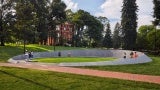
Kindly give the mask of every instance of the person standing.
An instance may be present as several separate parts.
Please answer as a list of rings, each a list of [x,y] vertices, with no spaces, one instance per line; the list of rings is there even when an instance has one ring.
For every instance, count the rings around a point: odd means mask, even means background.
[[[29,58],[29,54],[27,50],[25,52],[25,59],[27,62]]]

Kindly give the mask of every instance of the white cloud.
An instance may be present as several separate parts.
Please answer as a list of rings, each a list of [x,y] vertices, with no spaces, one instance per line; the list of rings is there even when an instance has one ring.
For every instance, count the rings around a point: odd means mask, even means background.
[[[96,13],[96,16],[105,16],[110,19],[120,19],[121,13],[120,14],[122,3],[122,1],[120,0],[105,0],[105,1],[100,7],[102,11],[103,12],[100,12]]]
[[[63,0],[61,1],[65,1],[64,2],[67,6],[66,10],[67,9],[71,9],[73,11],[77,11],[78,7],[78,3],[75,3],[71,0]]]
[[[120,21],[121,19],[121,12],[120,12],[122,8],[122,1],[124,0],[105,0],[105,2],[100,6],[101,12],[97,12],[96,15],[97,16],[104,16],[108,18],[109,19],[110,19],[111,26],[112,30],[113,30],[115,23]],[[138,16],[138,26],[149,24],[151,24],[152,19],[153,21],[152,15],[153,9],[153,5],[152,0],[137,0],[138,10],[139,8],[138,14],[137,12]],[[114,20],[114,21],[111,20],[115,19]]]
[[[145,25],[149,25],[153,23],[151,22],[153,19],[152,14],[153,16],[153,4],[151,0],[144,0],[146,1],[142,0],[138,0],[137,3],[139,9],[138,16],[138,26]]]

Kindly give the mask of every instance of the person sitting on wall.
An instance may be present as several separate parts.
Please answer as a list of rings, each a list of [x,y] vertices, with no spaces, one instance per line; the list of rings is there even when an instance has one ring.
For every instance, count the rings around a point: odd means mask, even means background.
[[[126,52],[124,52],[124,54],[123,58],[126,59]]]
[[[138,54],[135,52],[134,51],[133,57],[136,58],[138,57]]]
[[[130,54],[130,58],[133,58],[133,54],[135,53],[131,52]]]

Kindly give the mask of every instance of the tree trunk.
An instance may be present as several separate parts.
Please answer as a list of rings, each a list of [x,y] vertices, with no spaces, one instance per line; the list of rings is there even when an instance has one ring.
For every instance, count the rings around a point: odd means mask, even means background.
[[[1,42],[0,46],[5,46],[4,41],[4,37],[1,37]]]
[[[2,21],[1,20],[0,23],[0,33],[1,31],[0,38],[0,42],[1,42],[0,46],[5,46],[4,41],[3,29],[2,25]],[[2,16],[1,19],[2,20]]]

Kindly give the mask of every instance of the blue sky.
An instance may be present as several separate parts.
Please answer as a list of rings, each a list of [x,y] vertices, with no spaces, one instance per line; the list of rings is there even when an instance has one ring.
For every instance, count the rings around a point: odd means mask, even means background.
[[[103,3],[104,3],[104,0],[74,0],[72,1],[78,3],[78,9],[81,9],[89,12],[94,15],[96,12],[101,10],[99,6]]]
[[[121,12],[120,12],[122,8],[122,1],[124,0],[61,0],[64,1],[66,3],[67,7],[67,9],[72,9],[72,11],[76,11],[80,9],[82,9],[86,11],[95,16],[104,16],[108,18],[110,21],[112,31],[113,30],[116,23],[119,22],[120,22],[121,18]],[[138,14],[138,26],[144,25],[148,25],[151,24],[152,19],[153,21],[152,15],[153,9],[153,5],[152,0],[136,0],[137,5],[139,10],[137,14]]]

